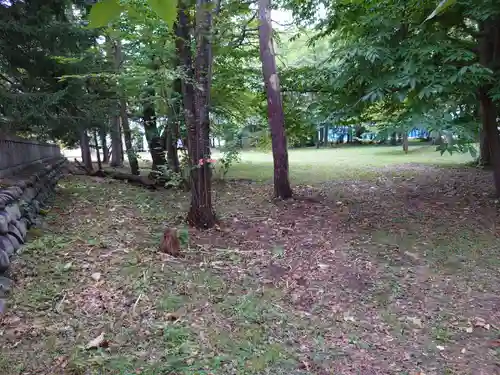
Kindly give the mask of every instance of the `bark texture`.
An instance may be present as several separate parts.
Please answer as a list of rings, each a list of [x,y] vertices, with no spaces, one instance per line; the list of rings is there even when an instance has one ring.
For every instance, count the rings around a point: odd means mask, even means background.
[[[210,68],[211,46],[210,42],[211,22],[211,11],[209,6],[211,2],[207,0],[197,0],[196,18],[196,60],[193,70],[193,62],[191,50],[190,23],[185,6],[182,2],[179,6],[177,25],[177,41],[176,45],[180,60],[185,71],[182,81],[182,88],[185,123],[188,130],[188,149],[191,169],[190,174],[191,203],[187,218],[188,223],[192,226],[203,229],[210,228],[216,224],[216,218],[212,205],[211,182],[211,169],[206,160],[210,158],[209,136],[208,109],[208,93],[210,89]],[[196,83],[196,89],[193,85],[193,76]]]
[[[175,79],[173,86],[174,86],[173,103],[169,108],[168,122],[164,135],[168,166],[171,170],[177,173],[180,171],[180,165],[177,147],[177,141],[179,137],[178,127],[179,129],[179,118],[182,111],[182,84],[180,79]],[[178,61],[176,61],[176,66],[178,66]]]
[[[487,135],[487,133],[484,128],[481,128],[480,133],[480,147],[479,164],[482,166],[490,166],[491,164],[491,157],[488,139],[486,133]]]
[[[120,106],[117,99],[115,107],[115,113],[112,114],[110,131],[111,135],[111,157],[110,166],[114,167],[118,167],[123,165],[123,147],[121,135],[120,120]],[[110,45],[110,49],[112,53],[113,61],[114,68],[116,72],[119,70],[121,62],[121,43],[118,41],[114,41],[108,38],[108,42]]]
[[[259,34],[260,56],[262,64],[263,77],[267,96],[269,125],[272,139],[272,148],[274,164],[274,192],[275,196],[284,199],[292,197],[292,192],[289,181],[289,173],[287,145],[287,141],[285,132],[283,107],[273,45],[272,37],[271,12],[271,0],[259,0]],[[324,137],[326,142],[327,137]]]
[[[98,166],[98,170],[102,170],[102,163],[101,159],[99,143],[99,139],[97,130],[94,130],[93,135],[94,140],[94,144],[96,151],[96,155]]]
[[[125,99],[121,97],[120,102],[120,113],[121,121],[125,143],[126,150],[129,163],[131,170],[132,175],[139,175],[139,169],[138,160],[135,152],[133,148],[132,137],[129,121],[127,113],[127,104]]]
[[[107,143],[107,135],[106,130],[103,126],[99,131],[99,136],[101,144],[102,152],[102,162],[105,163],[109,163],[109,151]]]
[[[480,110],[483,130],[488,141],[493,170],[495,188],[497,197],[500,197],[500,140],[498,131],[496,106],[489,94],[492,87],[491,85],[483,85],[479,90]],[[495,69],[500,61],[500,17],[491,17],[480,24],[480,29],[481,37],[479,41],[479,59],[481,64],[491,69]]]
[[[404,153],[407,154],[409,150],[409,144],[408,133],[409,132],[405,131],[403,132],[402,133],[402,144]]]
[[[90,143],[88,135],[86,130],[82,129],[80,132],[80,143],[81,153],[83,164],[89,171],[93,170],[92,158],[91,157]]]

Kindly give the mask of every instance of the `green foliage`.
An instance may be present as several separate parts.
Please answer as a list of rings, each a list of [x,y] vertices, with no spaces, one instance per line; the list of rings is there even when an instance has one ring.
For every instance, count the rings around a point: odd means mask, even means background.
[[[237,163],[241,160],[240,155],[240,151],[234,142],[227,146],[226,146],[221,158],[217,161],[218,169],[220,173],[220,177],[223,181],[230,169],[233,164]]]
[[[155,178],[159,181],[164,181],[164,187],[169,188],[181,189],[185,186],[187,181],[188,175],[185,171],[187,165],[181,165],[181,169],[179,173],[171,169],[169,165],[165,164],[166,165],[159,165],[157,171],[155,171]]]
[[[89,27],[94,28],[98,28],[106,26],[120,16],[121,13],[125,8],[120,4],[118,0],[101,0],[92,6],[92,8],[89,14]]]
[[[376,0],[363,2],[348,0],[332,4],[327,10],[323,21],[315,24],[316,35],[310,39],[312,43],[328,43],[330,47],[330,57],[317,66],[302,67],[284,75],[283,88],[300,93],[309,92],[314,96],[316,117],[323,121],[329,120],[338,123],[345,123],[355,118],[359,123],[368,120],[382,131],[407,131],[416,127],[431,130],[450,130],[464,143],[478,140],[479,116],[477,94],[478,86],[491,86],[490,95],[494,98],[500,87],[498,76],[492,69],[479,63],[478,44],[481,37],[477,32],[480,22],[499,13],[500,5],[494,2],[442,0],[437,7],[434,0],[418,1],[406,1],[394,0],[381,2]],[[311,18],[312,9],[316,8],[323,2],[314,0],[304,1],[291,0],[286,3],[300,21]],[[470,152],[471,148],[455,145],[449,150]]]
[[[119,17],[124,10],[128,10],[133,15],[137,15],[137,13],[133,2],[125,4],[126,6],[121,5],[118,0],[102,0],[93,5],[89,15],[89,28],[100,28],[108,25]],[[147,0],[148,5],[158,14],[158,16],[166,22],[170,28],[173,27],[177,12],[177,0]]]
[[[166,21],[169,27],[173,27],[174,22],[176,18],[177,10],[177,0],[147,0],[152,9],[165,21]]]
[[[68,1],[51,0],[47,2],[15,2],[10,6],[6,4],[0,4],[0,30],[3,36],[0,41],[0,109],[4,129],[28,137],[36,137],[41,140],[58,139],[69,145],[74,145],[78,139],[79,126],[101,126],[108,107],[107,88],[91,77],[92,73],[102,71],[105,63],[94,46],[96,35],[94,31],[83,29],[78,23],[78,16],[68,17],[68,11],[72,3]]]

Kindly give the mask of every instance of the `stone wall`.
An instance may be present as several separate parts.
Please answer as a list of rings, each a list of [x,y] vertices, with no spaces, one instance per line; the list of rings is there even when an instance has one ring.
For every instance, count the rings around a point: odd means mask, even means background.
[[[67,160],[60,155],[39,161],[29,167],[19,171],[8,179],[0,179],[0,314],[5,303],[3,299],[8,291],[10,282],[5,276],[9,268],[11,258],[21,247],[25,242],[28,229],[37,222],[37,217],[47,200],[54,194],[56,184],[63,174],[63,168]],[[0,148],[0,158],[2,153]]]

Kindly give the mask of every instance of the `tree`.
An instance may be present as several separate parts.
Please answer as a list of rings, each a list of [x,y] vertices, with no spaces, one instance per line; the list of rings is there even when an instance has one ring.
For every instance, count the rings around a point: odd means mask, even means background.
[[[292,192],[289,181],[288,172],[288,158],[287,143],[285,130],[283,104],[282,101],[272,39],[271,10],[271,0],[259,0],[259,40],[261,61],[268,106],[268,118],[271,134],[274,165],[274,195],[283,199],[292,198]]]
[[[118,88],[116,88],[116,95],[112,111],[111,118],[110,132],[111,134],[111,157],[110,166],[115,167],[119,167],[123,165],[123,155],[121,131],[120,123],[121,121],[120,111],[121,113],[120,103],[118,97]],[[122,60],[122,55],[121,40],[116,40],[107,36],[108,50],[113,62],[113,66],[115,74],[119,73]]]
[[[107,100],[86,89],[86,78],[76,77],[75,74],[87,74],[102,67],[102,59],[94,52],[95,32],[83,29],[78,23],[78,19],[67,10],[74,4],[70,1],[50,0],[46,1],[22,1],[0,2],[0,31],[2,35],[0,42],[0,112],[8,131],[42,140],[57,139],[71,146],[80,143],[82,127],[86,128],[97,118],[104,117]]]
[[[215,214],[212,206],[211,193],[210,146],[209,140],[208,104],[208,93],[210,89],[209,72],[211,68],[211,45],[209,40],[212,26],[212,18],[209,0],[199,0],[196,9],[196,57],[193,65],[191,49],[190,21],[187,10],[182,1],[179,5],[177,24],[177,49],[183,69],[183,78],[181,79],[185,120],[188,133],[188,145],[190,165],[190,175],[191,203],[187,218],[190,225],[199,228],[212,228],[216,222]],[[198,87],[195,88],[194,81]]]

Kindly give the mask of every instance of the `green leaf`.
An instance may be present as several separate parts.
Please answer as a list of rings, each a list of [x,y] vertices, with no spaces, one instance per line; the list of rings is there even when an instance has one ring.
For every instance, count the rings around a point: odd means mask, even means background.
[[[426,19],[424,22],[429,20],[440,14],[448,8],[456,3],[456,0],[442,0],[434,10]]]
[[[119,4],[118,0],[102,0],[92,6],[89,16],[89,22],[90,20],[89,28],[98,28],[106,26],[113,20],[117,18],[122,13],[123,7]]]
[[[161,18],[172,28],[177,16],[177,10],[178,0],[148,0],[148,2],[151,7],[157,14]]]

